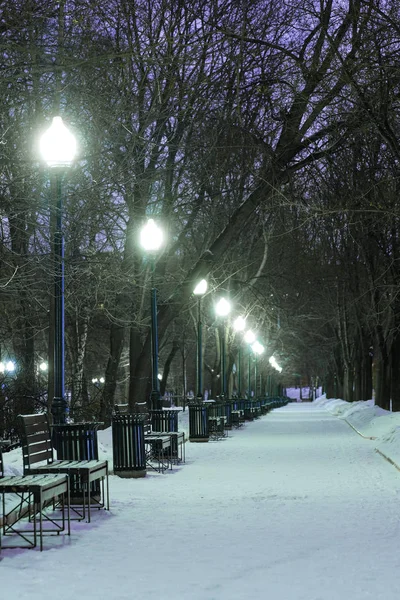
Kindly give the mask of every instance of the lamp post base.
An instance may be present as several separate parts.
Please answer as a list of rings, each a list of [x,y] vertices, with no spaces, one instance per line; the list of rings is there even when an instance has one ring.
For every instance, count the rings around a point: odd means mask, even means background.
[[[162,408],[161,395],[159,391],[157,390],[152,390],[150,396],[150,401],[151,409],[154,410],[161,410]]]
[[[65,424],[68,413],[68,403],[66,399],[62,397],[54,397],[52,403],[51,411],[53,416],[53,420],[54,424]]]

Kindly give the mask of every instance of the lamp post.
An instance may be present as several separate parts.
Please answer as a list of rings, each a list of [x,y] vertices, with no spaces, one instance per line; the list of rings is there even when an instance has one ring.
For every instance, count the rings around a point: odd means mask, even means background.
[[[55,424],[65,424],[68,411],[68,405],[65,395],[65,318],[64,295],[64,242],[62,228],[63,201],[62,192],[62,180],[66,171],[71,165],[76,154],[76,139],[64,124],[60,116],[55,116],[51,125],[42,136],[40,142],[40,151],[43,158],[51,170],[51,184],[53,201],[52,208],[55,212],[55,229],[53,239],[54,278],[54,309],[52,326],[54,353],[52,360],[54,387],[51,410]]]
[[[262,354],[264,351],[264,347],[260,342],[256,341],[252,344],[252,349],[254,353],[255,357],[255,399],[257,396],[257,374],[258,360],[258,356]]]
[[[224,318],[230,313],[231,309],[231,305],[225,298],[221,298],[216,305],[215,309],[217,316],[222,317],[222,322],[220,340],[220,348],[221,370],[221,395],[225,397],[227,391],[226,372],[226,359],[225,336],[225,322]]]
[[[206,280],[202,279],[196,286],[193,293],[197,296],[197,385],[196,396],[199,401],[203,398],[203,368],[202,345],[202,331],[201,308],[201,300],[207,290],[208,285]]]
[[[140,243],[151,259],[151,347],[152,369],[152,386],[150,398],[150,404],[152,409],[161,409],[161,400],[158,373],[158,335],[157,312],[157,291],[155,285],[155,280],[154,276],[155,268],[155,254],[162,246],[164,237],[163,232],[156,224],[153,219],[149,219],[145,226],[142,229],[140,235]]]
[[[254,343],[255,339],[255,334],[250,330],[249,330],[245,333],[244,338],[245,342],[249,345],[248,358],[248,397],[250,400],[251,394],[251,344]]]
[[[240,399],[241,395],[241,345],[239,342],[238,349],[238,362],[237,366],[238,386],[238,396]],[[235,331],[240,332],[244,330],[245,328],[246,323],[246,319],[244,317],[240,316],[234,321],[234,327]]]

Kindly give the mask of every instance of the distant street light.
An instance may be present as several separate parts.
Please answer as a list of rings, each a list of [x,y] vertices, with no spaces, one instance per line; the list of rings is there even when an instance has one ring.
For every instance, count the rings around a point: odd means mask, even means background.
[[[196,396],[200,401],[203,397],[203,362],[202,337],[202,331],[201,308],[201,300],[207,290],[208,286],[206,279],[202,279],[196,286],[193,292],[198,298],[197,305],[197,385]]]
[[[269,362],[273,368],[277,370],[280,374],[281,373],[283,369],[282,368],[277,362],[274,356],[272,356],[269,358]]]
[[[0,373],[11,373],[15,371],[16,365],[14,361],[13,361],[10,360],[5,363],[4,362],[0,362]]]
[[[152,386],[150,398],[151,409],[161,409],[161,399],[158,374],[158,336],[157,313],[157,291],[155,285],[155,280],[154,276],[155,270],[155,253],[160,250],[164,240],[163,232],[156,224],[153,219],[149,219],[147,223],[142,229],[140,235],[140,241],[141,245],[150,258],[151,262],[151,344],[152,370]]]
[[[220,346],[221,368],[221,395],[225,398],[227,390],[226,373],[226,362],[225,333],[225,321],[224,317],[228,316],[231,310],[231,303],[224,298],[221,298],[216,305],[215,309],[217,316],[221,317],[221,323]]]
[[[51,182],[53,202],[52,208],[55,212],[55,228],[53,242],[54,274],[54,311],[52,327],[54,338],[54,356],[52,362],[52,367],[54,375],[54,395],[52,399],[52,412],[55,425],[65,423],[68,412],[68,403],[65,397],[65,324],[64,289],[64,242],[62,228],[63,201],[62,194],[62,179],[67,169],[71,166],[76,154],[76,139],[64,124],[60,116],[55,116],[51,125],[40,139],[40,152],[44,160],[51,169]]]
[[[237,379],[238,385],[238,397],[241,398],[241,340],[238,346],[238,356],[237,373],[238,381]],[[246,320],[243,316],[238,316],[234,322],[233,326],[236,332],[242,332],[245,328],[246,324]]]

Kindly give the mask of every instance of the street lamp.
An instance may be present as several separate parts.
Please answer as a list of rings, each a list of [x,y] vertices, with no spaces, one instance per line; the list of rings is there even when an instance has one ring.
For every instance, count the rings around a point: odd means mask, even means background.
[[[264,347],[260,342],[256,341],[252,344],[252,349],[254,353],[255,357],[255,399],[257,396],[257,376],[258,356],[261,355],[264,351]]]
[[[239,399],[241,396],[241,345],[239,342],[238,349],[238,362],[237,366],[238,386],[238,393]],[[244,317],[240,316],[235,319],[233,326],[236,332],[240,332],[244,330],[246,325],[246,320]]]
[[[11,373],[15,371],[16,365],[13,361],[10,360],[5,363],[1,362],[0,363],[0,373]]]
[[[158,337],[157,314],[157,291],[155,285],[155,280],[154,276],[155,270],[155,254],[162,246],[164,238],[163,232],[156,224],[153,219],[149,219],[147,223],[142,229],[140,235],[140,243],[151,259],[151,340],[152,372],[152,386],[150,398],[151,409],[161,409],[161,400],[158,373]]]
[[[52,400],[52,412],[55,425],[65,423],[68,412],[68,405],[65,395],[65,375],[64,371],[65,363],[65,318],[64,295],[64,242],[62,230],[62,214],[63,210],[62,183],[63,176],[72,163],[76,154],[76,139],[64,124],[60,116],[55,116],[51,125],[40,139],[40,153],[51,170],[51,183],[53,203],[52,208],[55,212],[55,228],[53,240],[54,277],[54,309],[52,326],[54,351],[53,363],[54,383],[54,394]]]
[[[215,309],[217,316],[222,317],[222,323],[220,339],[220,346],[221,368],[221,394],[224,398],[227,392],[226,371],[226,360],[225,337],[225,322],[224,317],[228,316],[231,310],[231,305],[225,298],[221,298],[216,305]]]
[[[250,345],[254,343],[256,335],[250,330],[249,330],[245,333],[244,337],[244,341],[249,345],[248,360],[248,397],[250,400],[251,394],[251,352]]]
[[[206,280],[202,279],[196,286],[193,292],[197,297],[198,301],[197,302],[197,385],[196,396],[200,401],[203,397],[203,370],[202,347],[202,332],[201,309],[201,300],[207,290],[208,285]]]

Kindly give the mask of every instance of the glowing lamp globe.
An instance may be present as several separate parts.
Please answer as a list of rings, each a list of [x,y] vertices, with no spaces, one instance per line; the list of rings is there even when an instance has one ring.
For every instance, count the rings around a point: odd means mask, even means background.
[[[163,232],[156,224],[153,219],[149,219],[146,225],[142,229],[140,235],[140,243],[144,250],[150,252],[154,252],[159,250],[162,245],[164,237]]]
[[[219,316],[226,316],[230,313],[231,307],[230,303],[224,298],[221,298],[217,304],[215,308],[216,308],[216,314]]]
[[[250,330],[248,330],[245,334],[244,339],[247,344],[252,344],[255,340],[255,334]]]
[[[234,322],[234,329],[237,331],[242,331],[245,329],[246,321],[244,317],[240,316],[236,318],[236,319]]]
[[[203,295],[206,293],[208,286],[207,281],[204,279],[202,279],[196,286],[193,292],[196,295]]]
[[[77,146],[75,136],[68,130],[60,116],[54,117],[51,125],[42,136],[39,145],[41,156],[50,167],[66,167],[70,166],[76,156]]]

